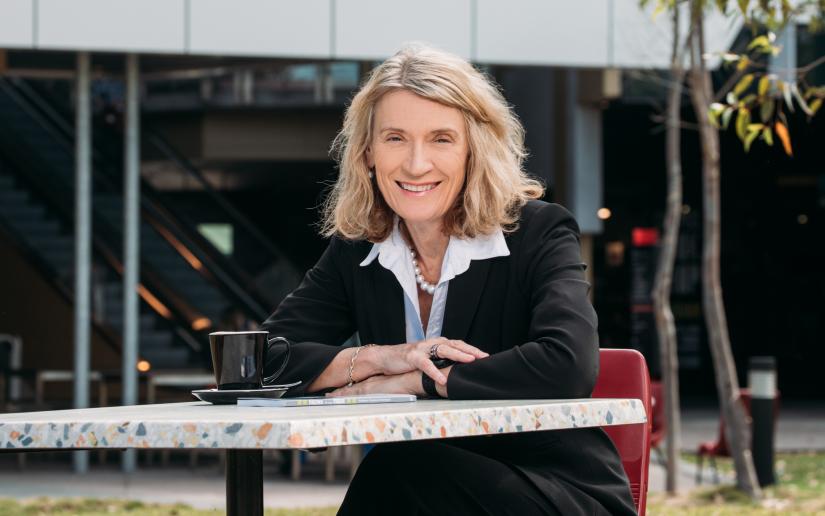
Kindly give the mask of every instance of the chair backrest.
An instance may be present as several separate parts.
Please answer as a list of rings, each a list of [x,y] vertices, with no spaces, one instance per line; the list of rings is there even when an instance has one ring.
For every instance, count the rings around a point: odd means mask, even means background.
[[[730,456],[730,452],[726,436],[725,421],[720,412],[720,421],[715,453],[716,456],[721,456],[725,457]],[[751,418],[751,393],[749,388],[740,388],[740,394],[747,417]],[[773,424],[775,432],[780,406],[781,392],[777,390],[773,406]]]
[[[629,479],[632,493],[639,515],[645,515],[648,481],[648,472],[650,449],[650,378],[644,357],[637,350],[623,349],[600,349],[600,370],[596,385],[592,394],[593,398],[635,398],[641,400],[648,416],[648,424],[638,424],[609,426],[604,428],[618,450],[625,471]]]
[[[650,385],[651,403],[651,412],[649,416],[651,427],[651,448],[656,448],[660,444],[664,437],[666,432],[666,417],[664,411],[665,402],[664,398],[663,381],[651,381]]]

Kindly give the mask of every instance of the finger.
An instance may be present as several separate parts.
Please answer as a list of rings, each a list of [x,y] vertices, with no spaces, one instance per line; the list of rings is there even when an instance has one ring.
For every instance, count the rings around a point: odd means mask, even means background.
[[[489,356],[489,354],[483,351],[478,348],[460,340],[450,340],[448,344],[449,345],[458,349],[477,358],[485,358]]]
[[[447,380],[446,376],[435,366],[431,360],[426,359],[420,363],[420,369],[431,378],[438,383],[442,385],[446,384]]]
[[[326,394],[326,396],[332,397],[349,396],[358,394],[360,392],[361,388],[360,384],[354,384],[353,386],[347,387],[341,387],[334,390]]]
[[[455,347],[447,345],[440,345],[437,350],[438,357],[464,363],[473,362],[476,358],[476,356],[465,352]]]

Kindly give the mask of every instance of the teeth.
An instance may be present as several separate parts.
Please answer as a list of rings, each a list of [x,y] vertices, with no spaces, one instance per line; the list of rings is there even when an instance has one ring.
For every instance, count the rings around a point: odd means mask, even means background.
[[[437,186],[437,184],[433,184],[423,185],[420,186],[402,183],[399,183],[402,189],[409,191],[416,192],[422,192],[431,190]]]

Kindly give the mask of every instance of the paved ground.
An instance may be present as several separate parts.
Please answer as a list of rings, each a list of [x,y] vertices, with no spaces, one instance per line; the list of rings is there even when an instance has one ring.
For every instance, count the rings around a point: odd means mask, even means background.
[[[164,503],[181,502],[200,508],[223,508],[225,499],[223,472],[215,457],[202,457],[198,468],[190,469],[184,456],[171,466],[164,468],[157,465],[143,468],[131,476],[123,476],[114,465],[98,465],[93,457],[91,471],[85,475],[74,475],[65,454],[62,458],[53,454],[36,454],[30,458],[24,471],[18,470],[14,455],[2,454],[0,458],[0,496],[22,499],[41,496],[60,497],[110,497]],[[279,472],[276,457],[265,459],[265,504],[269,507],[298,507],[339,505],[346,491],[346,465],[341,463],[336,482],[323,482],[323,455],[311,455],[304,467],[303,480],[296,482],[286,478]],[[825,403],[785,404],[778,425],[777,450],[825,450]],[[699,441],[714,439],[718,431],[718,412],[712,407],[686,408],[683,412],[683,450],[694,451]],[[695,465],[684,463],[680,470],[680,488],[687,489],[694,485]],[[651,466],[650,491],[664,490],[664,472],[655,464]]]

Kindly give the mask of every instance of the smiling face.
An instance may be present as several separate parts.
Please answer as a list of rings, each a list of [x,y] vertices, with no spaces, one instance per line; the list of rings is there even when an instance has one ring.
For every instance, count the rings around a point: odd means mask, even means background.
[[[372,129],[373,135],[366,153],[367,165],[374,169],[378,187],[390,208],[409,225],[440,223],[455,201],[464,183],[468,158],[469,145],[464,117],[459,110],[424,98],[406,90],[395,90],[384,95],[376,104]]]

